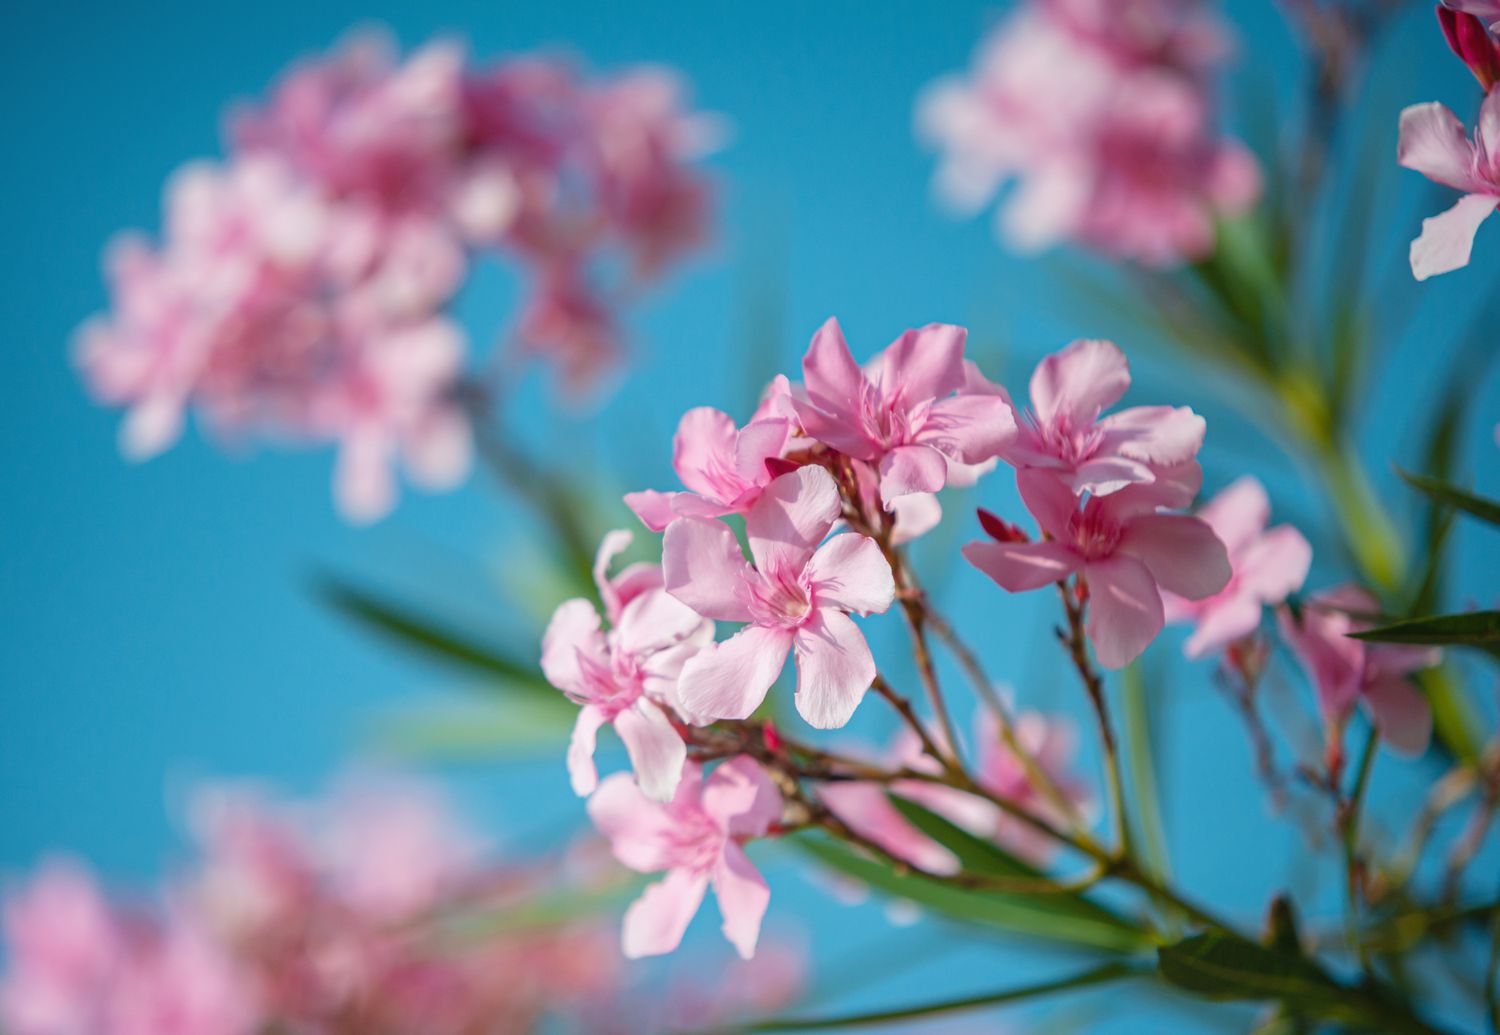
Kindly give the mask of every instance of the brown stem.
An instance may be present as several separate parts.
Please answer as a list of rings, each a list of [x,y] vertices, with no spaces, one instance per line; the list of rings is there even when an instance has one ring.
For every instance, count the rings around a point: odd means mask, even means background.
[[[1125,797],[1117,745],[1100,676],[1089,657],[1084,625],[1084,604],[1079,598],[1078,588],[1084,585],[1080,582],[1071,587],[1067,582],[1058,582],[1058,587],[1068,622],[1067,632],[1061,639],[1082,682],[1095,712],[1103,749],[1107,783],[1115,819],[1120,855],[1131,856],[1131,833],[1125,806]]]

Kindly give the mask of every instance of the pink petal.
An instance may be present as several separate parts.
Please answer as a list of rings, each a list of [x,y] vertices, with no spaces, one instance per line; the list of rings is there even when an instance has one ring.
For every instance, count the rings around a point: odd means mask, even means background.
[[[1420,756],[1426,751],[1433,731],[1433,717],[1429,703],[1424,694],[1403,677],[1389,677],[1375,681],[1364,688],[1363,697],[1381,737],[1399,754],[1412,757]]]
[[[951,853],[923,835],[904,818],[891,802],[884,787],[876,784],[852,782],[832,782],[819,790],[819,798],[838,818],[856,832],[892,854],[930,872],[946,874],[956,873],[960,868],[958,861]]]
[[[1398,144],[1398,165],[1418,172],[1436,182],[1464,191],[1471,191],[1476,185],[1473,170],[1474,147],[1467,137],[1462,123],[1448,108],[1436,101],[1406,107],[1401,113]]]
[[[616,645],[621,650],[643,658],[682,642],[698,638],[711,624],[685,604],[661,590],[650,590],[633,599],[621,613],[616,626]]]
[[[697,407],[686,412],[680,420],[674,440],[673,466],[682,484],[692,491],[712,499],[718,499],[719,481],[714,472],[732,469],[735,455],[736,425],[731,417],[719,410],[709,407]]]
[[[814,335],[802,363],[805,388],[810,400],[820,409],[831,415],[847,417],[858,413],[858,405],[866,382],[865,375],[853,359],[837,319],[830,317]]]
[[[1104,448],[1112,448],[1124,457],[1157,465],[1169,466],[1194,459],[1203,443],[1207,422],[1188,407],[1150,406],[1130,408],[1108,416],[1098,423],[1104,434]]]
[[[1160,594],[1150,572],[1144,564],[1129,557],[1117,556],[1111,559],[1089,563],[1085,570],[1090,592],[1089,614],[1086,630],[1100,664],[1107,669],[1120,669],[1138,656],[1160,632],[1164,623]]]
[[[648,886],[641,896],[627,909],[623,923],[622,950],[627,959],[636,959],[670,953],[678,947],[689,924],[700,906],[708,885],[708,875],[681,869],[675,869],[668,872],[664,880]]]
[[[969,465],[980,464],[1001,454],[1016,436],[1016,425],[1014,412],[1007,399],[999,396],[969,394],[942,399],[933,405],[917,440],[938,449],[953,460]]]
[[[589,799],[586,808],[591,820],[602,835],[610,841],[613,854],[622,865],[641,873],[659,872],[670,867],[674,860],[672,835],[678,822],[662,806],[645,798],[631,774],[616,773],[604,779]],[[693,801],[700,791],[700,775],[697,766],[689,765],[685,770],[676,795],[678,800]]]
[[[742,755],[728,760],[717,767],[705,783],[702,796],[703,809],[729,836],[739,838],[763,836],[772,824],[780,820],[782,812],[782,798],[775,785],[761,767],[748,757]]]
[[[667,493],[651,490],[647,490],[627,494],[623,500],[649,530],[660,533],[678,516],[673,506],[674,499],[685,494],[672,492]]]
[[[612,622],[618,619],[621,603],[615,588],[608,575],[609,569],[615,557],[629,547],[633,539],[632,533],[627,530],[612,530],[604,536],[596,552],[592,572],[595,586],[605,607],[605,612]]]
[[[915,493],[899,497],[892,501],[888,509],[893,516],[894,528],[891,541],[893,545],[903,545],[921,537],[940,523],[942,515],[941,505],[934,494]],[[952,470],[950,466],[950,484]]]
[[[1160,587],[1190,600],[1200,600],[1210,597],[1226,588],[1232,573],[1226,549],[1210,527],[1200,519],[1184,515],[1146,514],[1131,519],[1126,525],[1117,549],[1142,560]]]
[[[121,452],[127,460],[143,461],[162,453],[180,438],[184,421],[182,401],[178,398],[154,394],[131,406],[120,429],[119,438]]]
[[[797,710],[809,724],[819,729],[838,728],[846,724],[874,680],[876,668],[866,640],[854,622],[844,612],[820,607],[809,621],[796,631],[794,645],[798,671]]]
[[[1410,245],[1410,261],[1414,277],[1419,281],[1463,267],[1469,263],[1473,240],[1479,226],[1495,209],[1497,201],[1495,194],[1466,194],[1449,209],[1439,215],[1423,219],[1422,232]]]
[[[1269,530],[1247,547],[1235,561],[1237,582],[1249,592],[1253,592],[1263,604],[1277,604],[1302,587],[1309,571],[1312,555],[1311,546],[1298,530],[1287,524]]]
[[[341,513],[346,520],[358,524],[371,523],[387,515],[394,506],[397,493],[396,479],[392,468],[394,443],[384,433],[359,431],[346,439],[338,455],[335,473],[335,495]]]
[[[770,892],[764,880],[738,843],[727,843],[722,857],[714,870],[712,880],[722,919],[723,932],[743,960],[753,957],[763,918],[769,902]]]
[[[766,463],[768,459],[781,457],[791,433],[791,422],[783,419],[760,419],[752,422],[738,432],[735,448],[735,468],[740,477],[747,482],[755,484],[765,484],[768,480]]]
[[[1077,496],[1055,473],[1041,469],[1025,469],[1017,473],[1017,486],[1023,502],[1042,530],[1055,538],[1064,539],[1072,538],[1068,526],[1078,508]]]
[[[666,591],[704,617],[728,621],[748,621],[751,615],[740,597],[740,588],[749,569],[733,531],[721,521],[698,518],[679,518],[667,527],[663,542],[663,562],[664,584]]]
[[[1184,652],[1187,657],[1196,659],[1218,652],[1231,643],[1255,631],[1259,627],[1262,611],[1262,603],[1251,596],[1236,594],[1223,599],[1211,601],[1198,617],[1196,629],[1184,644]]]
[[[1095,456],[1077,466],[1067,483],[1075,493],[1088,492],[1096,496],[1110,495],[1135,484],[1149,484],[1155,481],[1155,473],[1149,464],[1121,456]]]
[[[907,330],[886,349],[878,360],[880,372],[880,386],[886,398],[899,397],[914,403],[943,397],[962,388],[965,381],[963,356],[967,331],[960,326],[934,323],[918,329]]]
[[[891,567],[874,540],[862,535],[847,533],[831,537],[813,556],[805,571],[811,582],[817,605],[865,615],[887,611],[894,598],[895,587]]]
[[[577,795],[585,797],[593,793],[598,785],[597,770],[593,760],[596,747],[597,730],[608,721],[601,709],[591,705],[585,705],[580,710],[571,736],[566,758],[572,788]]]
[[[914,493],[935,493],[944,486],[949,462],[938,450],[925,445],[910,445],[897,448],[886,454],[879,463],[881,501],[888,506],[894,498]]]
[[[642,698],[614,718],[615,729],[625,746],[642,793],[651,800],[661,802],[671,801],[677,788],[686,758],[686,748],[681,737],[661,709],[654,703]]]
[[[1131,383],[1128,364],[1122,351],[1111,342],[1102,340],[1077,340],[1059,352],[1048,356],[1037,366],[1030,383],[1031,398],[1037,416],[1044,425],[1065,420],[1078,428],[1092,423],[1101,411],[1117,402]]]
[[[977,541],[963,546],[961,553],[969,562],[1009,592],[1023,592],[1039,588],[1065,579],[1080,566],[1080,559],[1077,554],[1058,543],[1048,541],[1029,543],[1002,543],[987,541]]]
[[[1236,555],[1255,541],[1267,524],[1270,514],[1270,503],[1264,488],[1256,478],[1246,474],[1222,490],[1199,510],[1198,516],[1210,526],[1223,542],[1232,556]]]
[[[711,719],[741,719],[749,717],[761,703],[784,666],[793,635],[790,630],[749,625],[727,640],[708,648],[688,661],[679,677],[678,695],[685,708],[695,715]]]
[[[403,442],[403,453],[409,474],[414,483],[433,491],[445,491],[457,487],[467,475],[472,465],[473,451],[473,437],[469,422],[460,410],[450,408],[433,412],[414,429]]]
[[[1062,241],[1075,231],[1086,210],[1093,179],[1085,163],[1076,161],[1054,162],[1044,165],[1034,173],[1023,178],[1016,189],[996,215],[997,228],[1011,246],[1021,252],[1037,252]]]
[[[780,476],[771,482],[746,516],[746,529],[751,553],[762,572],[771,573],[781,571],[800,573],[842,512],[842,506],[837,488],[828,470],[817,466],[805,466]]]
[[[600,616],[592,603],[582,598],[576,598],[564,602],[555,611],[542,638],[541,666],[546,677],[552,685],[566,692],[583,694],[585,690],[578,662],[578,652],[603,653],[603,639],[600,630]]]
[[[1106,502],[1112,514],[1120,520],[1135,514],[1152,513],[1161,508],[1180,509],[1189,506],[1197,496],[1202,482],[1202,469],[1195,460],[1170,467],[1153,469],[1154,479],[1147,483],[1133,483],[1109,494]]]

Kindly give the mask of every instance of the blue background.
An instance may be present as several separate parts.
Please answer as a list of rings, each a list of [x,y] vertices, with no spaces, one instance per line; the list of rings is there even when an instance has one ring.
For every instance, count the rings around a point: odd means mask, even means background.
[[[408,46],[449,30],[467,38],[479,58],[559,44],[605,69],[654,60],[682,68],[703,107],[727,114],[735,132],[711,166],[720,188],[722,224],[714,250],[662,286],[630,319],[635,358],[629,379],[598,413],[556,415],[546,381],[534,378],[521,412],[537,444],[614,498],[622,488],[671,486],[669,437],[680,412],[713,403],[741,415],[770,371],[792,371],[812,329],[836,313],[861,357],[910,326],[936,320],[965,323],[990,375],[1020,387],[1037,357],[1078,335],[1116,336],[1137,366],[1132,401],[1189,403],[1211,418],[1205,464],[1211,489],[1250,469],[1272,485],[1281,519],[1295,519],[1322,548],[1322,514],[1300,471],[1223,401],[1235,388],[1205,378],[1066,286],[1067,257],[1022,261],[997,247],[985,219],[958,223],[934,208],[927,190],[932,161],[912,140],[912,100],[923,83],[964,65],[993,8],[970,3],[460,3],[266,3],[10,4],[0,42],[0,119],[7,141],[0,205],[0,471],[0,872],[21,872],[53,848],[84,855],[117,881],[147,881],[180,856],[180,790],[202,778],[258,774],[305,793],[380,742],[381,720],[420,703],[446,708],[471,700],[442,673],[386,650],[327,613],[306,592],[312,572],[333,568],[434,604],[526,649],[534,633],[501,591],[536,568],[525,521],[481,474],[449,497],[408,496],[392,519],[365,531],[341,524],[329,501],[330,457],[268,450],[230,458],[194,434],[161,459],[132,467],[115,453],[116,415],[91,405],[68,364],[70,332],[106,300],[97,265],[102,244],[119,228],[155,226],[161,183],[180,161],[218,152],[219,113],[231,98],[258,94],[285,64],[363,22],[387,23]],[[1490,291],[1498,230],[1481,229],[1473,267],[1418,288],[1403,271],[1404,244],[1442,201],[1393,163],[1395,115],[1401,104],[1441,98],[1469,117],[1475,92],[1418,3],[1386,46],[1369,104],[1373,154],[1355,173],[1378,183],[1370,251],[1330,259],[1386,268],[1390,290],[1414,304],[1378,355],[1359,428],[1383,498],[1406,514],[1405,492],[1388,472],[1389,459],[1413,463],[1458,330]],[[1330,872],[1293,866],[1294,834],[1267,818],[1242,734],[1203,666],[1178,663],[1176,630],[1154,650],[1163,704],[1168,825],[1179,880],[1251,924],[1276,883],[1289,883],[1329,907]],[[830,980],[883,955],[889,971],[842,996],[815,989],[817,1006],[856,1007],[1007,985],[1060,968],[1048,955],[923,929],[889,931],[877,906],[840,907],[773,850],[763,853],[775,889],[769,929],[803,941]],[[1052,597],[1005,599],[971,569],[935,573],[944,604],[1024,702],[1084,714],[1050,643]],[[470,810],[517,852],[542,850],[584,819],[550,743],[528,760],[448,766]],[[1295,49],[1269,3],[1231,3],[1242,46],[1225,94],[1246,130],[1294,90]],[[1214,1030],[1200,1013],[1105,995],[1056,1015],[1112,1031],[1157,1030],[1169,1008],[1173,1030]],[[1500,385],[1489,375],[1464,430],[1463,468],[1483,491],[1500,496],[1491,429],[1500,417]],[[1466,524],[1456,533],[1463,564],[1448,604],[1494,601],[1497,538]],[[1435,767],[1380,760],[1371,828],[1403,830],[1417,780]],[[508,278],[486,269],[460,304],[477,342],[487,342],[509,309]],[[895,616],[867,621],[881,663],[910,684]],[[979,488],[984,503],[1017,518],[1010,480],[1000,473]],[[1335,552],[1321,548],[1310,588],[1346,577]],[[952,537],[974,533],[969,504],[954,500]],[[723,952],[707,916],[692,933],[705,952]],[[870,741],[889,728],[865,714],[856,733]]]

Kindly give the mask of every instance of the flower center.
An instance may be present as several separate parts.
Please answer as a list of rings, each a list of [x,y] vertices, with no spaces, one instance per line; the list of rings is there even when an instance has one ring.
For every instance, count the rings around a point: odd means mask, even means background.
[[[1088,558],[1101,558],[1113,554],[1121,537],[1121,527],[1103,510],[1098,497],[1091,497],[1084,505],[1083,509],[1069,518],[1069,528],[1075,545],[1079,552]]]
[[[1070,465],[1079,464],[1094,455],[1100,444],[1102,433],[1093,421],[1082,427],[1074,427],[1071,419],[1063,415],[1056,415],[1051,422],[1042,423],[1033,412],[1028,409],[1025,416],[1047,448],[1047,452],[1063,460]]]
[[[802,573],[783,570],[747,574],[748,606],[755,624],[793,628],[800,627],[812,611],[814,604],[812,588]]]

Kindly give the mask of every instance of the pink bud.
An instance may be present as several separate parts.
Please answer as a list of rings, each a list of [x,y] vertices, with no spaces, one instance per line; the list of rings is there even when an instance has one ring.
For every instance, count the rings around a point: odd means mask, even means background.
[[[1500,78],[1500,44],[1491,36],[1483,23],[1473,15],[1456,11],[1440,5],[1437,9],[1438,20],[1450,49],[1461,59],[1486,91]]]
[[[774,722],[767,720],[763,728],[763,740],[767,750],[774,753],[780,751],[782,744],[782,739]]]
[[[765,467],[772,480],[797,469],[801,465],[792,460],[775,456],[764,459]]]
[[[999,542],[1005,543],[1009,542],[1020,543],[1028,542],[1029,538],[1026,533],[1017,526],[1006,522],[993,513],[983,508],[977,508],[977,515],[983,530],[994,539]]]

